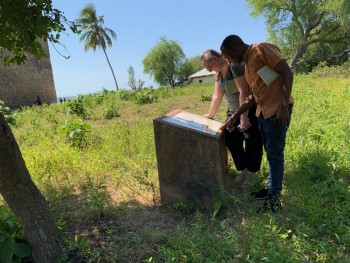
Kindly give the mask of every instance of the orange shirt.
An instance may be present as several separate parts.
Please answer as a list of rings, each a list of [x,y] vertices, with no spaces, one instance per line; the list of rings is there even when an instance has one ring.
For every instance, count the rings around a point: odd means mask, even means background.
[[[244,53],[243,58],[245,62],[245,77],[250,87],[257,104],[256,116],[260,116],[261,111],[265,119],[268,118],[276,114],[280,105],[282,98],[282,79],[280,76],[268,85],[267,85],[256,72],[266,65],[273,69],[275,68],[277,64],[284,60],[285,60],[277,47],[268,43],[260,43],[258,44],[250,45],[247,51]],[[293,103],[293,99],[291,96],[288,102]]]

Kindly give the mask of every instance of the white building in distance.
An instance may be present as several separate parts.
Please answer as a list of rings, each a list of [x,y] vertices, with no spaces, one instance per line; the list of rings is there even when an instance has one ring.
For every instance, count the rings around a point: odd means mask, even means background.
[[[214,82],[215,78],[215,72],[211,72],[204,68],[203,69],[193,74],[188,77],[188,84],[203,83]]]

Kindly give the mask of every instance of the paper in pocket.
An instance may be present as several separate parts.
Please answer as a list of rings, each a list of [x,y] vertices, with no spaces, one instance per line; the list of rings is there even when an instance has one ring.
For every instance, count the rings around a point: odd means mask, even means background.
[[[264,67],[257,71],[257,73],[262,79],[265,83],[267,85],[271,84],[273,81],[279,77],[279,74],[275,71],[266,65]]]

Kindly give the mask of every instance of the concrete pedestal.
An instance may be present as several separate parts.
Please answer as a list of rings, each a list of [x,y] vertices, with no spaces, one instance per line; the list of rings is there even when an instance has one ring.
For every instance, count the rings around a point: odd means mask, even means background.
[[[211,198],[224,190],[224,184],[223,179],[227,174],[227,151],[224,139],[224,134],[219,129],[222,123],[194,114],[179,110],[175,110],[163,116],[153,120],[154,128],[161,199],[162,203],[170,203],[187,200],[193,200],[198,201],[207,207],[211,205]]]

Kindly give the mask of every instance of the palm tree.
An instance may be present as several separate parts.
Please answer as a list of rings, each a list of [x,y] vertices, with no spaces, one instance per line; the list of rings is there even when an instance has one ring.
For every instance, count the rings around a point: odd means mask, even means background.
[[[83,8],[80,12],[80,17],[75,21],[80,28],[83,33],[80,38],[80,42],[84,42],[84,50],[85,52],[92,48],[95,52],[97,47],[101,47],[103,50],[110,68],[112,72],[115,82],[117,91],[118,90],[118,86],[116,78],[108,57],[106,51],[106,46],[112,47],[112,39],[110,38],[116,39],[116,33],[112,30],[108,28],[103,28],[104,20],[103,16],[97,16],[95,6],[91,3]]]

